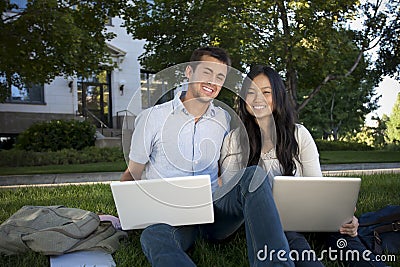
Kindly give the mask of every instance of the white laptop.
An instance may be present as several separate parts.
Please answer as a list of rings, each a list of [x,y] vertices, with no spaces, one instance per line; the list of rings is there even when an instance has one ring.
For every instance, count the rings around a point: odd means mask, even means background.
[[[209,175],[192,176],[134,181],[116,182],[111,182],[111,189],[118,214],[121,224],[122,230],[138,229],[142,229],[150,225],[158,223],[165,223],[173,226],[210,223],[214,221],[213,205],[212,198],[211,184]]]
[[[334,232],[338,231],[342,224],[351,221],[354,214],[361,182],[360,178],[321,177],[304,177],[282,176],[273,177],[272,186],[273,195],[284,231],[311,232]]]

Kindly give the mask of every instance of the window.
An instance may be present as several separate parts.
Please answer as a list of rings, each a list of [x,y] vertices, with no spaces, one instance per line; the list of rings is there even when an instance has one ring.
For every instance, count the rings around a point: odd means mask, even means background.
[[[78,76],[77,88],[78,98],[78,113],[92,120],[95,125],[99,128],[105,125],[108,127],[112,127],[112,100],[110,96],[111,89],[110,85],[111,79],[111,71],[103,71],[98,74],[93,74],[87,77]]]
[[[34,85],[28,86],[30,87],[24,85],[22,89],[20,89],[14,86],[11,86],[11,96],[8,100],[8,102],[20,102],[25,103],[40,104],[44,104],[44,86],[42,85]]]
[[[173,90],[167,91],[168,84],[165,80],[161,79],[151,72],[143,70],[142,69],[140,74],[141,80],[141,88],[142,108],[147,108],[152,106],[156,104],[162,103],[172,99],[173,97]]]
[[[10,91],[10,95],[6,100],[6,102],[10,103],[14,103],[37,104],[44,104],[44,85],[42,84],[35,84],[29,85],[23,84],[20,88],[14,85],[8,86]],[[4,76],[0,76],[0,83],[6,84],[6,80]]]

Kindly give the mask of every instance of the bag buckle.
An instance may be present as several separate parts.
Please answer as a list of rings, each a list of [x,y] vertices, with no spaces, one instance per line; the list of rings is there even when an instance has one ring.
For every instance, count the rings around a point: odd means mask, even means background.
[[[400,221],[397,221],[392,223],[393,231],[398,232],[396,231],[400,231]]]

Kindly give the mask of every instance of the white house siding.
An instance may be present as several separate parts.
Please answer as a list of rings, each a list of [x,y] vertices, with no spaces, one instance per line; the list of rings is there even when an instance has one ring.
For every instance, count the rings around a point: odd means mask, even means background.
[[[145,40],[133,40],[132,37],[127,34],[125,28],[121,27],[123,20],[119,18],[113,18],[112,23],[114,25],[107,28],[118,35],[108,43],[113,46],[127,53],[126,54],[118,69],[116,69],[112,72],[111,83],[113,88],[112,93],[113,117],[117,117],[117,112],[126,110],[132,98],[134,103],[133,108],[128,115],[132,113],[135,114],[142,110],[140,91],[140,69],[141,69],[138,58],[144,51]],[[120,81],[125,81],[123,95],[120,94],[119,85]],[[131,122],[130,125],[132,124],[132,120],[128,120]]]

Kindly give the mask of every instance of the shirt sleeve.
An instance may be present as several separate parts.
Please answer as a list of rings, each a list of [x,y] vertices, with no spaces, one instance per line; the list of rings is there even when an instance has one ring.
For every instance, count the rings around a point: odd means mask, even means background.
[[[231,118],[230,114],[226,111],[225,110],[226,124],[226,133],[227,135],[230,131],[230,126]]]
[[[299,158],[301,163],[302,171],[302,176],[309,177],[321,177],[322,175],[319,159],[319,155],[317,147],[313,138],[308,130],[304,126],[300,125],[296,125],[297,129],[297,133],[299,148]]]
[[[243,156],[240,149],[237,131],[233,130],[229,134],[225,136],[221,149],[220,160],[219,159],[220,171],[222,180],[222,184],[226,184],[238,171],[245,167],[242,160]]]
[[[134,124],[134,130],[132,135],[131,142],[129,157],[130,160],[138,163],[145,164],[149,161],[149,157],[152,151],[152,145],[154,138],[155,129],[154,122],[154,118],[151,118],[152,112],[152,108],[150,108],[141,112],[137,117]]]

